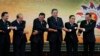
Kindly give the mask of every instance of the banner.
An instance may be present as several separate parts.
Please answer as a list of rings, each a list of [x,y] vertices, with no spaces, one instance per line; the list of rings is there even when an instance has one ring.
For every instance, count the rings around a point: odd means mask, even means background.
[[[26,22],[26,26],[25,31],[28,32],[27,36],[27,40],[29,40],[31,34],[33,24],[33,20],[39,16],[37,15],[41,12],[43,12],[47,15],[46,16],[45,20],[47,20],[47,18],[51,16],[51,11],[53,8],[57,8],[59,12],[58,11],[59,17],[61,17],[65,25],[65,22],[68,22],[69,18],[69,15],[75,15],[76,17],[76,23],[80,24],[79,23],[83,20],[84,20],[84,15],[86,12],[90,12],[92,14],[92,18],[94,21],[95,19],[97,23],[96,25],[95,32],[96,38],[96,42],[99,43],[100,41],[100,0],[0,0],[0,14],[5,11],[9,12],[9,21],[11,21],[11,22],[16,19],[16,15],[19,13],[22,13],[24,15],[24,19]],[[45,32],[44,37],[46,43],[47,36],[47,32]],[[81,43],[83,38],[82,37],[78,37],[80,43]],[[13,36],[12,38],[13,33],[12,30],[10,34],[12,40]],[[63,39],[65,36],[65,31],[63,34]],[[29,42],[31,41],[27,41]]]

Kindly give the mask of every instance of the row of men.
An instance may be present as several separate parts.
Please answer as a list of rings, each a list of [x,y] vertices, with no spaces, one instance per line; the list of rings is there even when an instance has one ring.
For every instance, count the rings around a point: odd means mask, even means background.
[[[50,52],[50,56],[61,56],[61,51],[62,35],[62,31],[63,29],[66,33],[66,35],[64,41],[66,42],[66,46],[67,52],[66,52],[68,56],[78,56],[78,40],[77,35],[79,35],[83,32],[83,41],[84,53],[82,54],[89,56],[87,55],[93,56],[95,44],[95,39],[94,30],[96,23],[97,22],[91,19],[91,15],[90,13],[86,13],[85,16],[85,20],[82,21],[80,25],[80,27],[79,29],[77,23],[75,23],[75,17],[74,15],[70,15],[69,18],[69,22],[66,22],[65,24],[65,28],[63,24],[62,18],[58,17],[58,10],[56,9],[52,9],[51,14],[51,15],[47,20],[47,22],[43,19],[45,19],[45,13],[40,13],[38,17],[39,18],[34,19],[33,24],[32,33],[30,37],[31,45],[31,55],[34,56],[43,56],[43,46],[44,42],[43,35],[45,31],[48,31],[48,37],[47,35],[48,39],[47,39],[49,42]],[[10,42],[10,38],[9,34],[10,30],[13,30],[13,50],[14,56],[25,56],[25,46],[27,41],[26,38],[26,33],[24,31],[25,26],[26,22],[23,19],[23,15],[19,13],[16,17],[18,19],[14,20],[11,24],[8,20],[9,17],[8,12],[4,12],[1,14],[0,25],[0,56],[9,56]],[[49,27],[47,29],[46,25],[48,24]],[[78,34],[76,32],[78,29]]]

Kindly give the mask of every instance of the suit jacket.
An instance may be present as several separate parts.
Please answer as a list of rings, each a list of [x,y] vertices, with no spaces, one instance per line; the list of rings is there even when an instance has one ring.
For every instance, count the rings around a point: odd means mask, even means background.
[[[31,33],[30,41],[38,41],[40,38],[43,42],[43,37],[44,31],[47,31],[46,24],[47,24],[45,20],[41,21],[40,22],[39,18],[35,18],[37,19],[34,19],[33,24],[32,35]],[[38,34],[37,35],[33,35],[34,30],[37,30],[38,32]]]
[[[95,21],[91,19],[89,23],[87,25],[87,21],[85,20],[82,21],[80,25],[80,27],[85,29],[85,31],[83,33],[83,42],[94,42],[95,41],[95,37],[94,30],[96,25],[96,21]],[[80,31],[79,29],[79,33],[82,33],[81,29]]]
[[[10,34],[9,36],[10,29],[7,28],[12,24],[8,21],[4,22],[2,21],[4,20],[0,19],[0,30],[4,31],[2,32],[0,32],[0,42],[4,41],[5,39],[4,38],[6,38],[6,41],[7,39],[10,43]]]
[[[23,21],[19,23],[18,24],[17,20],[15,20],[12,22],[12,26],[14,26],[18,29],[15,30],[14,28],[13,33],[13,42],[18,42],[22,41],[22,40],[26,42],[27,41],[26,36],[26,34],[24,34],[24,30],[26,22],[24,21]]]
[[[78,30],[75,28],[79,26],[75,23],[72,25],[71,26],[70,22],[66,22],[65,24],[65,28],[72,30],[71,32],[66,32],[65,39],[63,40],[67,41],[71,41],[78,42],[78,40],[76,32]]]
[[[58,17],[57,18],[56,20],[53,16],[52,16],[47,19],[47,20],[49,28],[56,29],[58,31],[56,32],[48,32],[48,36],[47,40],[52,41],[58,40],[62,41],[62,33],[63,23],[62,18]]]

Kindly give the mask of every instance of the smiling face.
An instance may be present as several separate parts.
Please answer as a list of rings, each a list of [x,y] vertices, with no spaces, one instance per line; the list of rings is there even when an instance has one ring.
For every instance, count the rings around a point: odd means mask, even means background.
[[[52,12],[52,16],[57,17],[58,15],[58,10],[57,12],[56,10]]]
[[[45,13],[40,13],[38,18],[39,18],[40,21],[43,21],[45,18]]]
[[[75,23],[75,16],[73,16],[68,20],[72,23]]]
[[[3,17],[3,19],[7,21],[9,19],[9,15],[7,14],[6,13]]]
[[[90,21],[91,19],[91,14],[90,13],[86,13],[85,18],[85,20]]]
[[[8,12],[3,12],[1,16],[3,20],[7,21],[9,19],[9,15]]]
[[[56,9],[52,9],[51,13],[53,17],[58,17],[58,10]]]
[[[74,22],[75,24],[75,16],[73,15],[72,14],[69,18],[69,22],[73,24]]]
[[[91,18],[89,15],[85,15],[85,20],[89,21]]]
[[[45,17],[44,15],[40,15],[39,18],[42,22],[43,21]]]

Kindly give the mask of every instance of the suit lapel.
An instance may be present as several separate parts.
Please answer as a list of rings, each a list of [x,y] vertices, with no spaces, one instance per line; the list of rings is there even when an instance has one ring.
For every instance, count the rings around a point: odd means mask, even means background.
[[[53,16],[54,24],[55,22],[56,26],[59,26],[59,20],[58,16],[56,20]]]
[[[39,21],[39,18],[38,20],[40,25],[42,28],[43,22]]]
[[[72,23],[71,25],[69,21],[69,25],[71,29],[73,27]]]
[[[6,27],[10,25],[8,24],[6,20],[5,22],[2,20],[4,26],[6,26]]]

